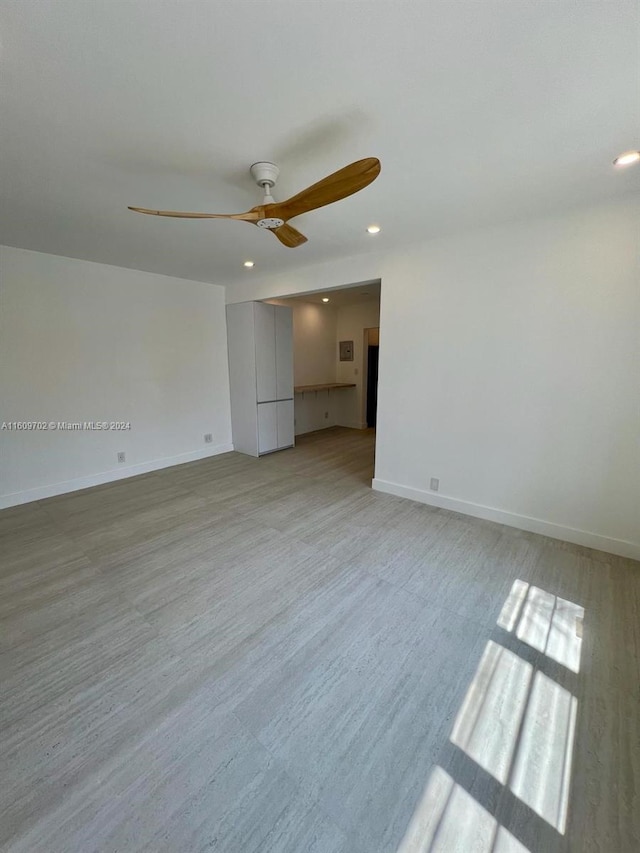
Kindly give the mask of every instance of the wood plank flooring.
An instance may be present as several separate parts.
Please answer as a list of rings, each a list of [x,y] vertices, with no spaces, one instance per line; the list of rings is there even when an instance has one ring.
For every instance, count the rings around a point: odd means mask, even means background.
[[[530,853],[629,853],[640,850],[640,564],[370,491],[374,435],[340,428],[299,437],[297,447],[259,460],[233,453],[0,512],[1,721],[0,848],[13,853],[96,853],[140,851],[247,853]]]

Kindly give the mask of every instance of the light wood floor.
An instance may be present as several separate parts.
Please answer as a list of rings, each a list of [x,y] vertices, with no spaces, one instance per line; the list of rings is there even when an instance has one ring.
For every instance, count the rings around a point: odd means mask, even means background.
[[[2,701],[0,839],[2,850],[50,853],[146,851],[268,853],[427,853],[555,853],[561,851],[631,853],[640,849],[640,564],[372,492],[373,435],[336,428],[301,438],[295,449],[258,460],[233,453],[0,512]]]

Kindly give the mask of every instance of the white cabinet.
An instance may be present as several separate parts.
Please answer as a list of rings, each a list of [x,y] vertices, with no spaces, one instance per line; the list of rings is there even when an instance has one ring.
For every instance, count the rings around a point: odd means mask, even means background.
[[[256,363],[256,379],[257,403],[276,401],[277,397],[277,375],[276,368],[277,362],[276,347],[275,306],[259,303],[254,303],[254,324]]]
[[[278,430],[278,407],[283,404],[277,402],[258,403],[258,454],[268,453],[278,449],[279,445]]]
[[[293,399],[293,387],[294,383],[293,368],[293,339],[292,310],[284,306],[273,306],[275,310],[275,358],[276,380],[276,395],[274,399],[278,400]]]
[[[233,441],[235,450],[256,456],[294,445],[294,437],[292,310],[287,307],[258,302],[227,305],[227,324]]]
[[[278,448],[290,447],[294,445],[294,400],[284,400],[275,402],[276,410]]]

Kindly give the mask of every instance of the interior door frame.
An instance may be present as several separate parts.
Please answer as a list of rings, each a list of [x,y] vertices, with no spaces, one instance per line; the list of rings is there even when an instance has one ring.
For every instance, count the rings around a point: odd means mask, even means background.
[[[259,301],[277,304],[279,300],[285,300],[294,297],[304,296],[311,293],[316,294],[341,290],[368,285],[380,285],[380,318],[378,327],[369,327],[363,331],[363,346],[362,363],[360,368],[362,379],[362,391],[360,403],[360,423],[366,425],[366,410],[368,367],[367,359],[368,339],[368,328],[382,328],[382,313],[384,278],[380,276],[338,284],[329,284],[312,288],[308,287],[301,291],[297,291],[281,293],[259,297]],[[380,366],[383,360],[383,351],[379,351],[379,377],[380,375]],[[376,444],[379,434],[379,425],[376,429]],[[380,399],[378,392],[378,412]]]
[[[380,325],[363,329],[363,336],[362,359],[363,363],[362,370],[362,393],[360,418],[362,423],[368,426],[367,415],[368,389],[368,360],[369,338],[369,332],[377,329],[379,334]]]

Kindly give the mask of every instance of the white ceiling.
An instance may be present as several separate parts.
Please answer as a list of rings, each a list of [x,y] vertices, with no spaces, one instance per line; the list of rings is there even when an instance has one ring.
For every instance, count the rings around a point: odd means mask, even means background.
[[[275,300],[289,304],[304,303],[311,303],[325,305],[336,308],[365,303],[369,301],[380,300],[381,285],[379,281],[350,287],[344,287],[314,292],[306,292],[301,295]],[[323,298],[329,298],[328,304],[323,302]]]
[[[640,7],[635,0],[428,0],[228,0],[0,0],[0,243],[218,283],[371,250],[640,190],[640,167],[617,172],[610,160],[622,150],[640,147]],[[383,174],[361,194],[293,221],[310,241],[294,251],[281,246],[273,236],[245,223],[171,220],[130,213],[126,205],[214,212],[242,212],[261,200],[248,174],[249,164],[262,158],[276,161],[283,171],[274,195],[280,200],[349,162],[367,155],[381,158]],[[384,230],[373,238],[364,229],[375,220]],[[251,272],[241,266],[247,257],[256,262]]]

